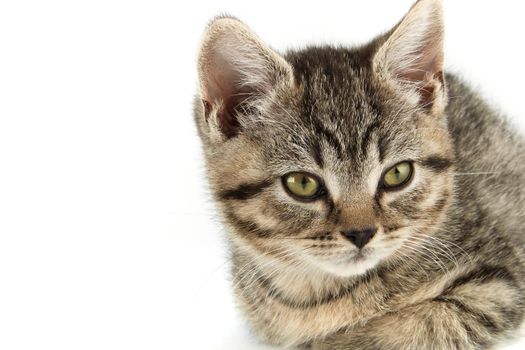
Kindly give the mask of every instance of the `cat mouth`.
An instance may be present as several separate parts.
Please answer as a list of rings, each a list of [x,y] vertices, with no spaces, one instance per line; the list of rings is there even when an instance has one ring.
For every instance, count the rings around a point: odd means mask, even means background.
[[[349,262],[352,263],[364,262],[364,261],[369,259],[370,255],[371,254],[367,254],[360,250],[349,259]]]
[[[345,262],[348,263],[362,262],[368,259],[370,255],[369,250],[368,248],[366,251],[363,249],[361,249],[356,252],[355,252],[350,256],[345,259]]]
[[[361,252],[363,251],[359,251],[357,254],[352,257],[352,260],[355,261],[361,261],[366,259],[366,256]]]

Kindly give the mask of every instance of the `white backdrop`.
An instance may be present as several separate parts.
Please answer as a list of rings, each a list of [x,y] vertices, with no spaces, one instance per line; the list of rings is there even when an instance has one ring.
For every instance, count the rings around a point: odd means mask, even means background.
[[[311,43],[361,43],[396,23],[411,5],[411,0],[368,0],[337,2],[236,1],[232,0],[179,2],[171,1],[16,1],[0,2],[0,349],[263,349],[246,330],[229,293],[224,245],[206,189],[200,146],[191,116],[192,97],[196,89],[195,57],[203,27],[214,15],[227,12],[242,19],[277,50]],[[523,48],[524,23],[522,5],[519,1],[445,0],[447,33],[446,39],[447,67],[460,72],[513,119],[518,128],[525,129],[523,91],[525,52]]]

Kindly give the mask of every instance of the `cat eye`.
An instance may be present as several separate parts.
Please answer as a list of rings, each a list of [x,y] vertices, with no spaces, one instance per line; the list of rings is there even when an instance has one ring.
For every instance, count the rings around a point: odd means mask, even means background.
[[[324,191],[317,177],[308,173],[300,172],[294,172],[286,175],[282,177],[283,184],[288,193],[293,197],[299,200],[307,201],[311,201],[316,199],[323,195]]]
[[[413,171],[413,167],[411,162],[405,162],[401,162],[388,169],[384,174],[382,180],[384,189],[392,190],[401,187],[406,184],[411,180]]]

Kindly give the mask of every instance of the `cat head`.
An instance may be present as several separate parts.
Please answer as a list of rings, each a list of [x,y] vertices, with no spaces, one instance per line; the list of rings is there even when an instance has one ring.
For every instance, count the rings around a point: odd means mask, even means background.
[[[200,95],[196,105],[195,119],[203,142],[210,184],[235,246],[255,256],[339,276],[362,274],[382,262],[408,255],[424,235],[431,235],[444,217],[444,212],[453,199],[453,153],[446,123],[445,110],[447,99],[443,69],[443,30],[441,2],[437,0],[419,0],[391,31],[358,48],[311,47],[281,55],[262,42],[245,24],[232,17],[218,17],[207,28],[198,59]]]

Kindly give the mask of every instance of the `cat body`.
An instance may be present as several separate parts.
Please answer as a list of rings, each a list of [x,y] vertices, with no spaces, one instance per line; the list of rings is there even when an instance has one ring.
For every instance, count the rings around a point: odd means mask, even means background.
[[[441,2],[437,0],[419,0],[395,29],[358,48],[313,47],[280,55],[269,48],[240,21],[227,17],[216,18],[209,26],[199,56],[200,95],[195,104],[195,118],[203,146],[211,189],[228,231],[232,263],[233,288],[240,308],[253,329],[263,340],[274,345],[324,349],[473,349],[490,348],[521,326],[525,309],[525,239],[523,223],[525,216],[525,141],[494,111],[456,76],[443,73]],[[318,188],[312,195],[298,196],[290,185],[296,176]],[[404,182],[391,186],[384,179],[408,171]]]

